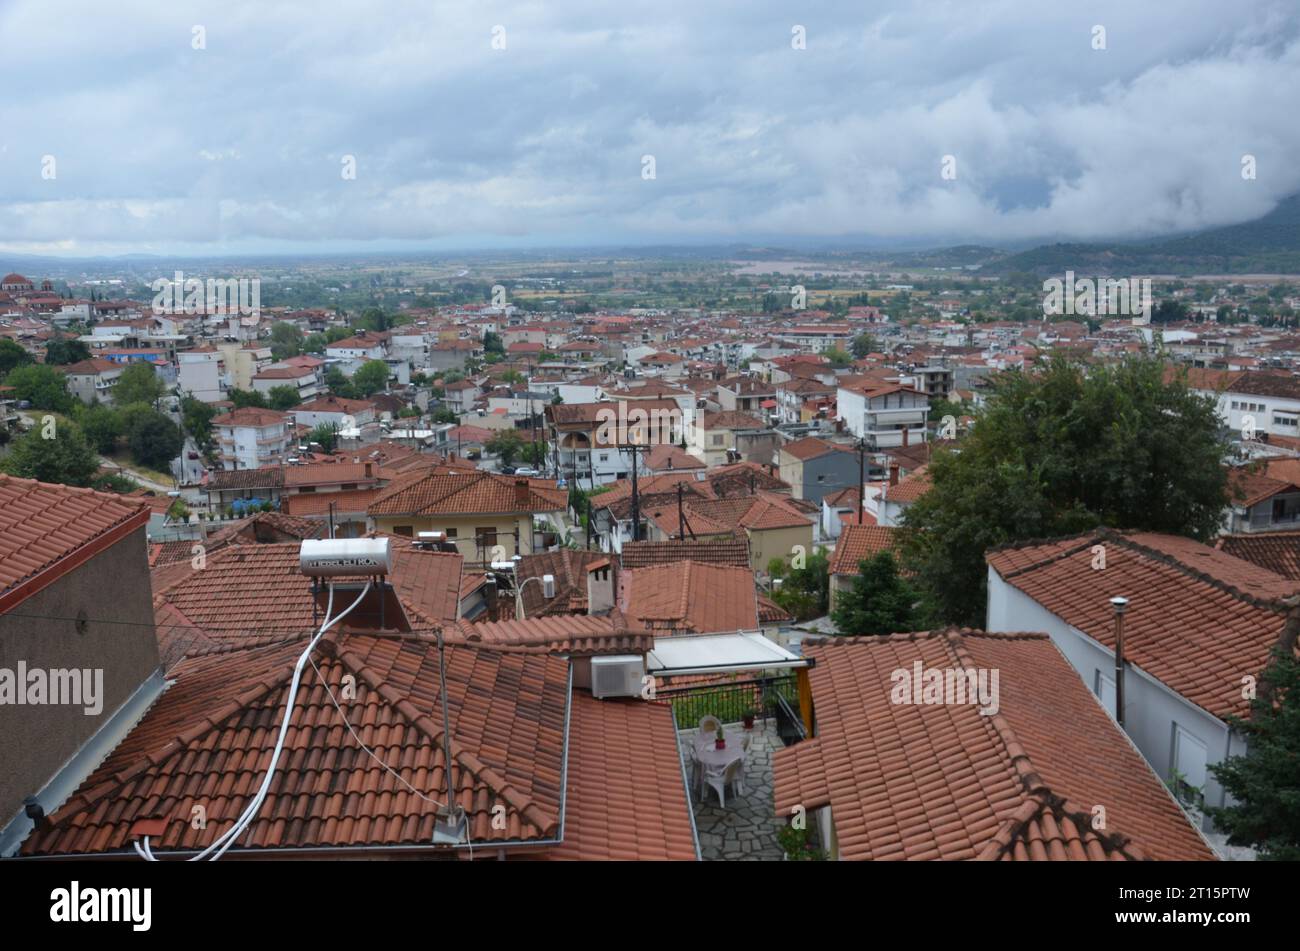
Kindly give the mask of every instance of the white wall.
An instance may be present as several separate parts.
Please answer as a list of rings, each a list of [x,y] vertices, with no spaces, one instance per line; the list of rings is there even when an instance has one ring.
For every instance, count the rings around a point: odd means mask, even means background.
[[[1173,766],[1173,743],[1175,723],[1198,738],[1207,747],[1207,764],[1219,762],[1228,753],[1229,731],[1225,723],[1179,695],[1131,662],[1125,670],[1125,731],[1158,776],[1168,782]],[[990,566],[988,577],[989,592],[986,630],[996,632],[1041,632],[1049,635],[1093,694],[1097,693],[1097,671],[1114,678],[1114,653],[1048,610],[1002,578]],[[1224,790],[1208,775],[1204,795],[1206,805],[1221,806],[1225,801]],[[1241,736],[1232,736],[1231,754],[1242,755],[1247,747]],[[1113,707],[1106,712],[1114,716]]]

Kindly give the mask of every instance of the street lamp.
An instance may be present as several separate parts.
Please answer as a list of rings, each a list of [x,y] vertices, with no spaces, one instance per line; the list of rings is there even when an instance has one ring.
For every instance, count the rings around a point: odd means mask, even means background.
[[[518,584],[515,591],[516,609],[516,620],[524,620],[522,596],[522,591],[526,584],[535,580],[542,584],[544,596],[549,600],[555,596],[555,580],[553,575],[547,574],[539,577],[531,577]]]

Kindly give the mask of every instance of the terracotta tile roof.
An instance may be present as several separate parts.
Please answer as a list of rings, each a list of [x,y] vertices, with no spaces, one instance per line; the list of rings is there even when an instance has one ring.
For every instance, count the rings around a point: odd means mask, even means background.
[[[209,553],[204,568],[195,571],[187,561],[153,571],[155,615],[159,627],[176,623],[177,615],[221,644],[242,643],[254,636],[270,632],[297,633],[311,630],[319,620],[310,580],[299,569],[299,543],[280,544],[234,544]],[[417,628],[455,619],[459,613],[459,595],[462,558],[456,554],[414,549],[411,539],[390,537],[394,562],[390,582],[412,626]]]
[[[292,417],[288,414],[272,410],[253,407],[242,407],[214,418],[210,423],[216,427],[267,427],[279,423],[291,423]]]
[[[301,493],[281,498],[281,511],[296,516],[329,516],[331,503],[335,513],[365,513],[378,495],[380,488],[314,493]]]
[[[1247,561],[1284,578],[1300,581],[1300,531],[1273,531],[1271,532],[1219,536],[1214,543],[1215,548],[1237,558]]]
[[[723,538],[695,539],[677,539],[655,542],[624,542],[620,557],[622,568],[638,568],[684,561],[749,568],[749,545],[747,537],[733,537]]]
[[[273,488],[281,488],[284,484],[284,467],[276,465],[253,469],[233,470],[220,470],[213,472],[205,487],[206,491]]]
[[[1045,634],[998,634],[956,630],[805,642],[805,654],[817,661],[810,674],[817,724],[817,736],[774,753],[776,812],[787,816],[796,804],[811,810],[829,804],[843,859],[969,859],[1032,858],[1208,860],[1216,857],[1136,750]],[[894,671],[912,672],[917,662],[925,669],[998,670],[998,712],[983,716],[976,704],[902,704],[893,702]],[[1105,807],[1106,827],[1098,833],[1091,830],[1095,806]]]
[[[649,629],[661,632],[696,633],[719,633],[758,629],[757,600],[753,575],[749,568],[679,561],[673,563],[635,569],[624,569],[618,576],[617,606],[627,617]]]
[[[838,446],[813,436],[808,436],[780,447],[780,451],[802,461],[813,459],[839,451],[851,451],[850,447]]]
[[[1114,622],[1109,597],[1122,596],[1131,599],[1125,617],[1125,652],[1128,660],[1188,700],[1219,717],[1248,714],[1248,702],[1241,696],[1240,676],[1262,671],[1286,624],[1285,608],[1276,600],[1294,594],[1300,585],[1228,554],[1182,537],[1144,533],[1122,534],[1103,530],[1082,536],[991,550],[985,558],[1001,578],[1107,649],[1114,650]],[[1105,569],[1094,571],[1092,547],[1105,546]]]
[[[367,510],[370,515],[493,514],[550,512],[563,510],[567,505],[567,494],[562,490],[546,489],[540,480],[530,480],[522,501],[518,497],[515,479],[490,473],[473,471],[454,475],[431,473],[426,471],[409,480],[396,480],[384,489]]]
[[[289,487],[373,481],[378,466],[371,462],[348,463],[331,462],[284,466],[284,485]],[[367,474],[367,466],[371,474]]]
[[[1243,468],[1233,468],[1228,471],[1227,486],[1229,504],[1239,507],[1248,508],[1281,493],[1300,491],[1293,482]]]
[[[923,465],[908,474],[895,485],[886,487],[884,497],[885,501],[900,504],[910,504],[922,497],[931,487],[932,483],[927,464]]]
[[[844,524],[831,558],[829,569],[831,574],[858,575],[860,562],[869,558],[881,551],[892,549],[897,541],[895,529],[871,524],[853,524]]]
[[[497,647],[535,648],[554,653],[574,656],[616,653],[644,653],[653,648],[653,634],[638,628],[619,613],[601,616],[576,615],[533,617],[522,620],[482,621],[471,623],[463,620],[458,622],[453,635],[472,643],[482,643]]]
[[[767,596],[759,593],[757,597],[759,621],[764,624],[791,622],[795,617]]]
[[[586,694],[574,693],[573,701],[564,843],[547,853],[547,858],[589,860],[696,860],[698,856],[671,711],[668,706],[634,700],[597,700]]]
[[[231,854],[247,849],[312,849],[430,845],[438,802],[446,796],[436,641],[426,637],[346,634],[326,636],[305,672],[276,780],[260,813]],[[261,779],[278,732],[294,664],[306,641],[300,638],[284,643],[187,658],[172,673],[174,681],[132,731],[52,817],[50,831],[30,836],[21,849],[25,855],[131,851],[132,825],[140,818],[165,819],[165,830],[150,843],[156,851],[203,849],[247,806]],[[483,651],[452,647],[447,650],[448,704],[451,712],[456,795],[469,814],[471,839],[480,844],[547,840],[559,832],[568,688],[568,662],[548,655]],[[426,800],[419,797],[362,750],[325,691],[325,683],[338,699],[345,674],[355,677],[357,699],[340,701],[359,738]],[[203,830],[190,827],[192,806],[203,805],[209,821]],[[504,807],[505,828],[494,828],[494,808]]]
[[[58,484],[51,484],[0,474],[0,611],[8,610],[147,522],[150,510],[148,506],[122,496]]]
[[[584,613],[587,609],[587,571],[589,566],[609,558],[605,552],[561,548],[555,551],[521,556],[516,567],[516,583],[523,584],[522,599],[526,618],[547,614]],[[548,600],[540,583],[525,583],[528,578],[540,578],[548,574],[555,578],[555,596]]]

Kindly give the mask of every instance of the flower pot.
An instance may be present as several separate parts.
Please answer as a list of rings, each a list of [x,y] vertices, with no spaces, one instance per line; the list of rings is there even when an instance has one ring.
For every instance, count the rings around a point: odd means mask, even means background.
[[[755,714],[744,715],[743,720],[744,728],[748,730],[753,729],[755,720]]]
[[[715,739],[715,749],[722,750],[726,748],[726,743],[725,739]]]

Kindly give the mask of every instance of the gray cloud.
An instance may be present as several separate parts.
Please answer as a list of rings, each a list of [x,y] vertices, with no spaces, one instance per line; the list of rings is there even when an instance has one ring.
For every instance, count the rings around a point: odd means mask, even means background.
[[[0,247],[13,251],[75,253],[248,251],[791,238],[1008,241],[1151,234],[1250,219],[1300,188],[1300,128],[1292,117],[1300,75],[1300,14],[1285,0],[1046,5],[1035,2],[826,3],[804,14],[788,4],[723,2],[465,4],[387,3],[376,9],[326,0],[307,3],[63,3],[20,0],[0,7],[0,88],[6,90],[0,133]],[[1258,159],[1258,180],[1242,181],[1239,162],[1246,152]],[[806,27],[807,49],[791,49],[793,25]],[[491,50],[492,28],[504,25],[507,49]],[[945,154],[956,159],[956,181],[939,176]],[[206,28],[206,50],[190,48],[194,25]],[[341,178],[341,161],[355,155],[357,179]],[[1106,28],[1106,50],[1091,48],[1094,25]],[[640,177],[645,154],[655,156],[656,179]],[[40,177],[45,155],[57,160],[57,178]]]

